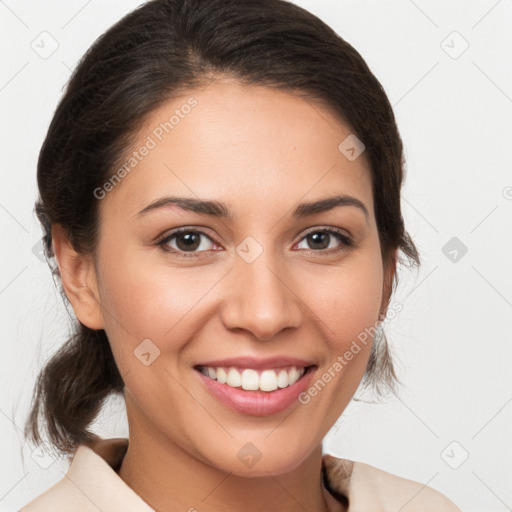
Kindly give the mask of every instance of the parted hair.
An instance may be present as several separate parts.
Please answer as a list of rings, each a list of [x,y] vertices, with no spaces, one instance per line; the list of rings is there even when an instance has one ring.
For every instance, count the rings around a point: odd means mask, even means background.
[[[392,108],[382,86],[357,51],[322,21],[304,9],[286,0],[150,0],[125,16],[97,39],[81,59],[73,72],[57,107],[40,151],[37,168],[38,198],[34,208],[43,228],[43,242],[47,260],[58,282],[59,274],[52,248],[52,225],[61,225],[75,250],[83,254],[93,253],[97,244],[99,220],[99,202],[93,191],[112,177],[133,143],[145,118],[162,104],[183,92],[206,84],[220,76],[230,76],[248,84],[261,85],[297,93],[323,101],[365,145],[364,155],[371,171],[374,204],[383,264],[387,265],[399,250],[414,267],[420,264],[418,251],[404,227],[400,196],[404,175],[404,163],[402,143]],[[47,362],[38,376],[25,429],[26,437],[35,444],[47,439],[59,452],[72,453],[78,445],[97,438],[90,427],[109,395],[123,392],[124,386],[104,330],[93,330],[76,320],[75,331]],[[396,380],[386,336],[378,336],[374,341],[362,384],[381,392],[383,387],[393,387]]]

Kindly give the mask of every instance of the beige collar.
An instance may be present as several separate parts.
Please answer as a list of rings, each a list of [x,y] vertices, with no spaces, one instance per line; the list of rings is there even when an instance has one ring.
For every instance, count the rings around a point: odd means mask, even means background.
[[[67,474],[51,488],[23,508],[21,512],[67,512],[74,510],[89,512],[155,512],[117,474],[128,447],[128,439],[122,438],[102,439],[88,445],[80,445],[75,454]],[[409,512],[429,511],[442,512],[461,512],[458,508],[445,496],[431,488],[416,482],[402,478],[361,462],[355,462],[325,454],[322,457],[322,471],[323,483],[332,496],[346,507],[349,512],[395,512],[400,509]]]

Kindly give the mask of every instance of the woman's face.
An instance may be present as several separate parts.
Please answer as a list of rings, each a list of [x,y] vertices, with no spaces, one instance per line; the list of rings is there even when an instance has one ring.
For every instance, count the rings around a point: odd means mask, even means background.
[[[224,79],[165,104],[147,119],[129,156],[126,169],[100,191],[100,232],[95,264],[99,314],[123,379],[131,434],[173,443],[193,456],[231,473],[258,475],[292,470],[316,448],[352,397],[364,373],[370,352],[371,338],[364,344],[357,337],[375,324],[389,291],[383,270],[374,210],[370,174],[365,158],[340,145],[351,133],[327,108],[285,92]],[[328,209],[302,206],[340,196]],[[255,465],[240,463],[245,455],[261,457]],[[184,198],[199,207],[174,204],[170,198]]]

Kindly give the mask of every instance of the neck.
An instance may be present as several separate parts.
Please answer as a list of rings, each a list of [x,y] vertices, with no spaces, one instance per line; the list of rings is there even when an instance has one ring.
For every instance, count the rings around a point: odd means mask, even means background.
[[[325,488],[322,481],[322,445],[318,445],[296,468],[289,472],[275,476],[249,477],[240,476],[228,473],[207,463],[180,447],[164,436],[154,432],[148,432],[147,425],[145,429],[138,429],[130,422],[130,443],[119,472],[121,479],[155,510],[161,512],[187,511],[192,512],[240,512],[254,512],[264,510],[268,512],[295,512],[307,510],[314,510],[320,512],[340,512],[345,509]]]

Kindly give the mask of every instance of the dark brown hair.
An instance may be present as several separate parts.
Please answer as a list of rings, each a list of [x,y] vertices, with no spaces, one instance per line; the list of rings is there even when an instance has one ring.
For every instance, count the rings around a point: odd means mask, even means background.
[[[413,264],[420,265],[417,250],[405,230],[401,212],[400,191],[403,179],[403,161],[402,144],[391,106],[382,87],[357,51],[314,15],[286,0],[151,0],[127,15],[97,39],[78,64],[71,77],[53,118],[39,155],[37,175],[40,196],[34,207],[44,230],[43,240],[48,263],[59,277],[52,250],[51,227],[55,224],[64,228],[75,250],[84,254],[94,252],[98,230],[98,201],[93,192],[111,177],[133,142],[144,119],[163,103],[189,89],[204,85],[219,76],[231,76],[245,83],[277,88],[317,99],[328,105],[365,145],[365,156],[371,168],[374,203],[383,263],[387,264],[399,248]],[[72,453],[78,444],[96,438],[89,428],[109,395],[122,392],[124,385],[114,360],[105,331],[94,331],[77,321],[75,333],[44,367],[37,380],[31,411],[26,424],[26,435],[33,443],[41,442],[45,431],[50,442],[60,451]],[[395,377],[385,338],[374,344],[363,383],[392,385]]]

